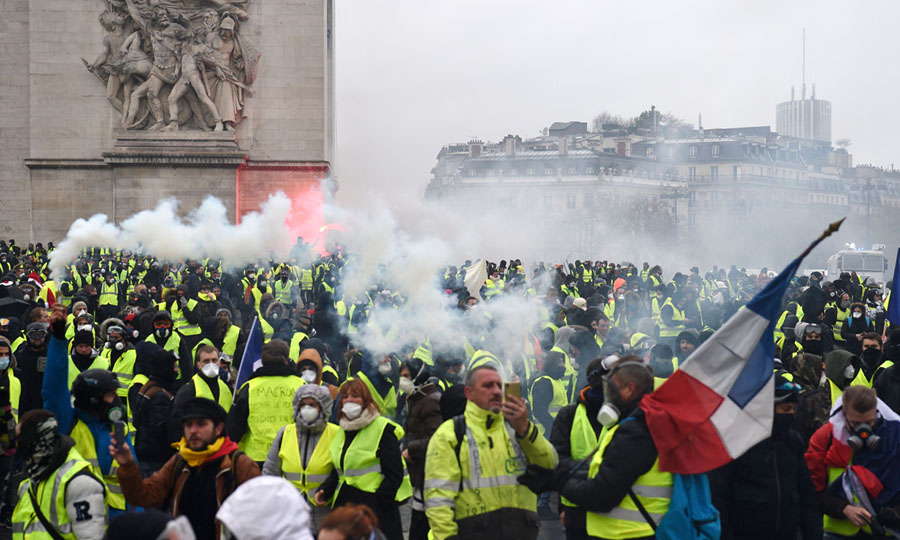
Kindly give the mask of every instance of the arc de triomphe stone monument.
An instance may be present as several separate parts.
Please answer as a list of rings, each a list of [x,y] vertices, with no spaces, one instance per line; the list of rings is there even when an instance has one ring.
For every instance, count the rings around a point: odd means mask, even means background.
[[[295,201],[294,211],[337,187],[327,178],[333,158],[334,125],[333,0],[0,0],[0,187],[4,204],[0,219],[0,236],[19,242],[61,240],[73,220],[103,212],[118,222],[166,197],[178,197],[184,214],[197,206],[209,193],[223,200],[233,221],[258,208],[270,193],[283,190]]]

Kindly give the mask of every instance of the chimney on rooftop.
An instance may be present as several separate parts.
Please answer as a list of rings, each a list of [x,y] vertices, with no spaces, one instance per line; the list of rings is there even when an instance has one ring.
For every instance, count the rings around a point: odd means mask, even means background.
[[[564,135],[559,137],[558,147],[559,155],[563,156],[567,155],[568,147],[567,149],[568,143],[568,138]]]
[[[515,156],[517,148],[517,137],[512,135],[513,134],[508,134],[502,141],[504,152],[507,156]]]
[[[482,152],[483,142],[479,140],[473,140],[475,139],[469,141],[468,145],[469,151],[469,157],[473,158],[480,156]]]

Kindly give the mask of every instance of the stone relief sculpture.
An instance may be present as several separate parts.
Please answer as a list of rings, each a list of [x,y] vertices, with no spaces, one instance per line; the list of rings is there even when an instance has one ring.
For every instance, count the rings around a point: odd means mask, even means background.
[[[244,118],[245,100],[257,75],[260,54],[250,41],[240,36],[240,24],[249,18],[245,8],[247,0],[107,0],[107,8],[100,16],[100,23],[105,31],[100,51],[92,63],[82,59],[87,69],[106,85],[106,98],[121,115],[122,126],[128,129],[165,130],[193,129],[206,130],[231,130]]]

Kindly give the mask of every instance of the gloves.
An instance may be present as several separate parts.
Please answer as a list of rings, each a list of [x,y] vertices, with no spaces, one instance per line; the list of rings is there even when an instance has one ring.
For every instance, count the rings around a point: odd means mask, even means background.
[[[567,472],[554,469],[548,469],[535,465],[528,465],[525,473],[517,477],[517,481],[521,484],[527,487],[536,494],[540,494],[549,491],[557,491],[565,482],[568,476]]]
[[[878,521],[885,527],[894,528],[900,527],[900,515],[893,507],[885,506],[880,508],[877,514]]]

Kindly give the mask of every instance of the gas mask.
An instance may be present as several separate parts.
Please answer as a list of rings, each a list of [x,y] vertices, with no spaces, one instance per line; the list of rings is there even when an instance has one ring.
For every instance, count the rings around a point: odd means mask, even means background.
[[[597,414],[597,421],[604,427],[609,427],[616,424],[619,421],[621,412],[621,398],[617,387],[610,377],[604,376],[602,379],[602,386],[604,398],[604,402]]]
[[[157,337],[161,339],[165,339],[170,335],[171,329],[170,327],[158,327],[160,328],[156,328],[154,332]]]
[[[106,409],[105,416],[107,421],[114,422],[121,421],[125,416],[125,411],[124,406],[120,397],[116,396],[113,401]]]
[[[874,433],[873,427],[866,423],[861,423],[849,430],[851,434],[847,441],[850,446],[855,450],[860,450],[864,447],[871,449],[875,449],[880,443],[881,438]]]

